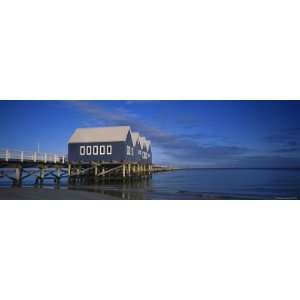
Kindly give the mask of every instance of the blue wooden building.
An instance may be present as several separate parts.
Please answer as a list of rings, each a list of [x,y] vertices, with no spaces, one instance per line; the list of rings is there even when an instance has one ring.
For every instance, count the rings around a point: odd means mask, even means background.
[[[89,162],[93,161],[100,162],[134,162],[134,153],[133,142],[130,127],[128,126],[118,126],[116,127],[83,128],[77,128],[69,140],[68,147],[68,159],[72,162]]]
[[[132,132],[129,126],[117,126],[113,127],[83,128],[77,128],[69,140],[68,147],[68,160],[71,162],[89,163],[93,162],[118,163],[127,163],[150,164],[152,163],[152,154],[149,158],[150,141],[148,141],[137,132]]]
[[[149,140],[147,140],[145,141],[147,153],[146,156],[146,160],[147,164],[152,164],[152,156],[151,141]]]
[[[140,134],[137,132],[132,132],[132,136],[134,148],[134,158],[135,162],[140,163],[142,160],[142,148],[140,138]]]
[[[147,146],[146,141],[147,141],[145,137],[141,136],[140,137],[142,155],[141,162],[144,164],[146,164],[148,159],[147,152]]]

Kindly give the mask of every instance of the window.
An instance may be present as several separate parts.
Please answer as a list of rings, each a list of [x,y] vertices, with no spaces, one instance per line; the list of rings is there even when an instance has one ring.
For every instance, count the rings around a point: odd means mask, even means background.
[[[127,146],[127,155],[130,155],[130,146]]]
[[[138,154],[141,155],[141,150],[138,150]]]
[[[91,155],[92,151],[92,146],[87,146],[86,149],[86,153],[87,155]]]
[[[100,155],[105,155],[105,147],[106,146],[102,145],[100,147]]]
[[[111,145],[107,145],[107,155],[111,155],[112,153],[112,146]]]
[[[93,155],[98,155],[98,146],[97,145],[95,146],[94,144],[93,149]]]
[[[132,146],[131,150],[131,154],[133,157],[134,153],[134,148]]]
[[[81,156],[85,155],[85,146],[80,146],[80,154]]]

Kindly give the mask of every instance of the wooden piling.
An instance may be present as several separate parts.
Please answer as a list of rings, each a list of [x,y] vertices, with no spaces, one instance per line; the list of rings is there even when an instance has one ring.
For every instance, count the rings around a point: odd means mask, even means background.
[[[80,167],[77,167],[76,170],[76,178],[77,182],[80,182]]]
[[[128,177],[132,176],[131,175],[131,165],[129,162],[128,167]]]
[[[58,167],[56,169],[57,176],[56,174],[55,180],[58,185],[60,183],[61,175],[61,169],[62,168]]]
[[[122,166],[122,170],[123,180],[126,176],[126,167],[124,163]]]
[[[42,184],[44,180],[44,176],[45,174],[44,170],[44,166],[40,166],[40,174],[39,178],[40,180],[40,184]]]
[[[22,178],[22,166],[20,165],[19,164],[16,168],[16,182],[18,185],[21,184]]]

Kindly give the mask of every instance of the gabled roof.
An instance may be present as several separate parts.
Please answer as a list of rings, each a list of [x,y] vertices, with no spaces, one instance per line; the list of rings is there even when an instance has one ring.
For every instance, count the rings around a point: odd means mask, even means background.
[[[138,132],[133,132],[131,133],[132,135],[133,145],[136,146],[136,143],[139,142],[140,144],[140,136]]]
[[[146,146],[148,152],[149,150],[151,145],[151,141],[150,140],[146,140],[145,138],[145,142]]]
[[[142,149],[145,147],[146,148],[147,148],[146,143],[146,138],[142,136],[140,136],[140,141]]]
[[[79,128],[75,130],[75,131],[69,140],[69,143],[90,142],[108,142],[125,141],[129,132],[131,132],[129,126],[117,126],[113,127],[108,127],[86,128]]]

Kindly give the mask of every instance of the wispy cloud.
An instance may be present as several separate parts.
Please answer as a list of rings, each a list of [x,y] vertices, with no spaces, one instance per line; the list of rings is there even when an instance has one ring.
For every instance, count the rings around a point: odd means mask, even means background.
[[[278,153],[292,153],[299,152],[300,155],[300,127],[290,127],[288,128],[283,128],[274,132],[266,137],[267,142],[272,144],[274,148],[273,152]]]
[[[163,101],[161,100],[127,100],[126,99],[125,104],[130,105],[146,104],[153,103],[153,102],[156,103]]]
[[[185,164],[187,163],[197,165],[203,163],[207,163],[207,160],[212,161],[223,161],[227,159],[249,153],[249,149],[235,145],[225,145],[203,144],[199,143],[199,137],[201,136],[185,134],[175,134],[148,124],[146,124],[142,117],[123,107],[117,107],[113,110],[108,111],[102,106],[97,103],[97,105],[83,101],[69,101],[73,107],[81,111],[89,114],[94,120],[94,126],[97,126],[97,122],[99,121],[99,126],[105,125],[110,126],[130,125],[133,131],[138,131],[143,135],[150,139],[155,149],[156,146],[163,155],[173,162]]]
[[[236,158],[224,165],[226,167],[234,167],[251,168],[255,167],[264,168],[300,168],[300,157],[288,157],[281,155],[252,155]]]

